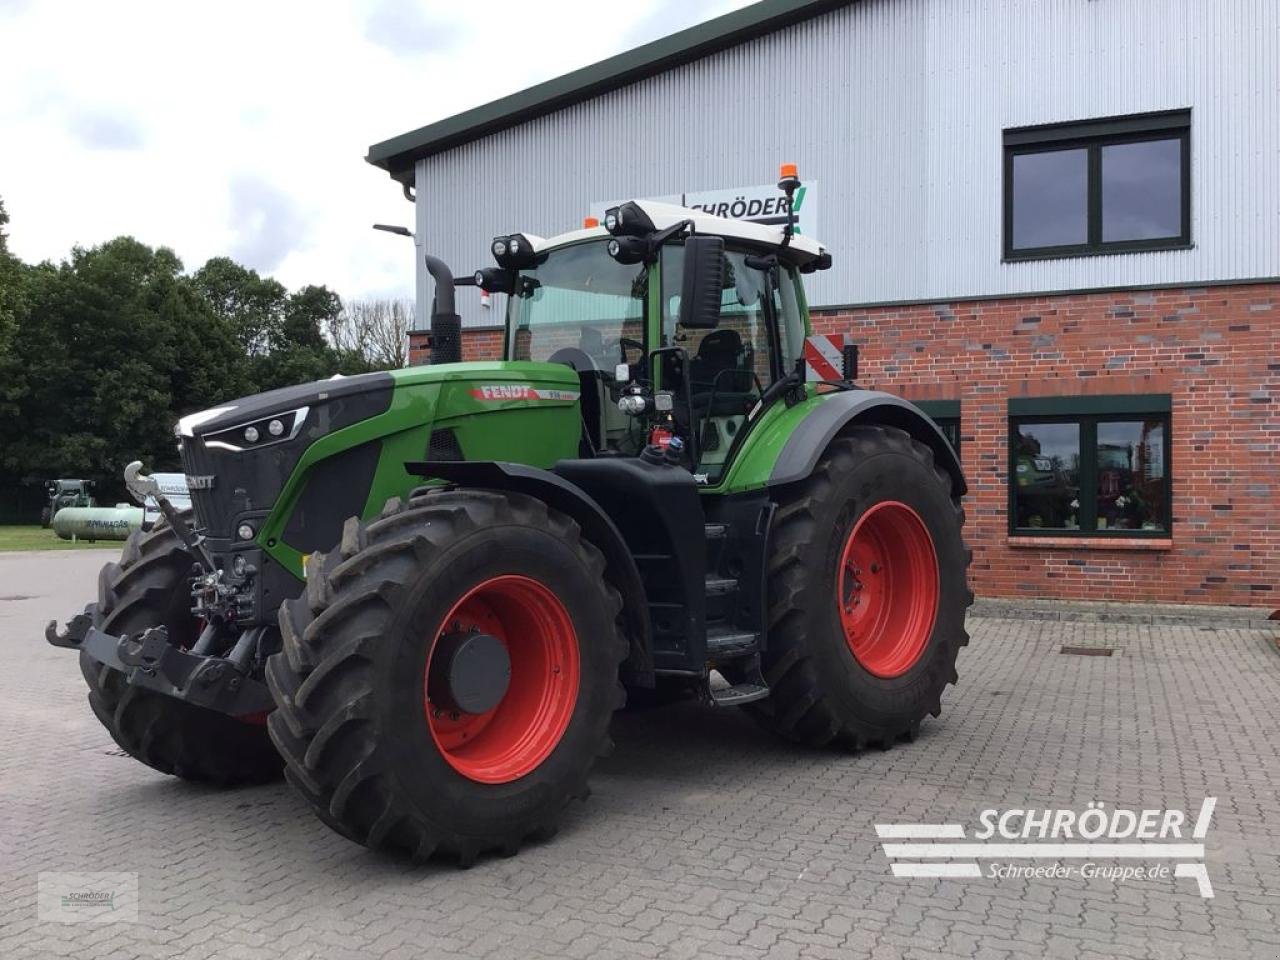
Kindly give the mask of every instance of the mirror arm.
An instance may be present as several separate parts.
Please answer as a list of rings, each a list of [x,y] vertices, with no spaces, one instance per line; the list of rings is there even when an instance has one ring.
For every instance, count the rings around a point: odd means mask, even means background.
[[[648,239],[650,246],[651,253],[656,255],[663,245],[682,233],[687,229],[692,231],[694,225],[692,220],[685,219],[669,227],[650,235]]]

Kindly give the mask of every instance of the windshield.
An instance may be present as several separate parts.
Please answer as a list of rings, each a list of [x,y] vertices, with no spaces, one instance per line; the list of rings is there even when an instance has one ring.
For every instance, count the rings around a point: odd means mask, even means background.
[[[616,364],[641,362],[648,294],[647,269],[644,264],[622,265],[608,255],[604,241],[591,241],[553,250],[539,257],[537,266],[519,271],[514,294],[510,297],[507,354],[512,360],[569,361],[581,372],[584,353],[593,367],[612,380]]]

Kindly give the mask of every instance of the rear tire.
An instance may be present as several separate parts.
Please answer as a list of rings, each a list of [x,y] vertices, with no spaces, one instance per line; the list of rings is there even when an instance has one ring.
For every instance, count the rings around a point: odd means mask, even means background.
[[[46,529],[50,527],[52,518],[52,507],[45,507],[41,509],[40,519],[41,527]]]
[[[264,724],[244,721],[127,684],[124,675],[81,652],[79,665],[89,687],[89,705],[118,745],[132,757],[161,772],[189,780],[225,786],[276,780],[283,764],[272,746]],[[188,579],[194,560],[173,531],[166,526],[148,533],[134,532],[125,543],[120,563],[108,563],[99,574],[99,603],[90,606],[95,627],[116,637],[134,634],[153,626],[166,626],[171,642],[187,648],[195,641],[198,625],[192,617]]]
[[[450,855],[466,866],[488,849],[513,854],[528,837],[550,836],[568,800],[587,797],[587,777],[596,758],[611,749],[607,725],[624,698],[617,671],[628,650],[618,625],[621,597],[604,579],[605,561],[572,520],[525,495],[465,490],[429,492],[404,503],[395,498],[371,524],[348,520],[339,550],[310,558],[306,595],[281,607],[283,650],[268,661],[267,677],[278,708],[268,721],[271,735],[286,762],[286,777],[325,823],[352,841],[425,859],[435,853]],[[510,655],[509,687],[489,713],[442,712],[427,679],[446,636],[461,636],[487,616],[493,625],[480,631],[501,638]],[[534,671],[523,658],[540,650],[549,651]],[[526,712],[525,703],[550,705]]]
[[[962,541],[963,512],[948,475],[935,464],[930,449],[894,427],[857,427],[833,441],[813,472],[781,503],[775,521],[769,567],[769,644],[761,663],[773,694],[751,710],[767,727],[793,741],[811,745],[890,746],[896,739],[913,739],[925,714],[940,715],[943,689],[958,679],[955,666],[959,649],[968,642],[963,620],[973,598],[966,581],[970,553]]]

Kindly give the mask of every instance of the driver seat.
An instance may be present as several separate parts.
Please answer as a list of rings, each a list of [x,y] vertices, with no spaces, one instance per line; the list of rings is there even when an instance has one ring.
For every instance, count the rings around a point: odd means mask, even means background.
[[[737,370],[743,350],[741,334],[727,327],[710,332],[701,340],[696,353],[690,362],[690,380],[704,389],[717,383],[717,377],[726,370]]]
[[[719,417],[745,415],[757,398],[751,348],[744,345],[741,335],[736,330],[725,328],[715,330],[704,337],[690,363],[690,377],[693,390],[693,405],[705,416]]]

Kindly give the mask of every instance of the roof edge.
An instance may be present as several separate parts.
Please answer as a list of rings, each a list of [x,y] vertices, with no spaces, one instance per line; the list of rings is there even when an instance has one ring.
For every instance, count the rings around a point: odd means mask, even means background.
[[[680,65],[757,38],[777,28],[796,24],[849,4],[855,0],[764,0],[552,79],[371,146],[365,160],[396,177],[412,169],[413,162],[622,87]]]

